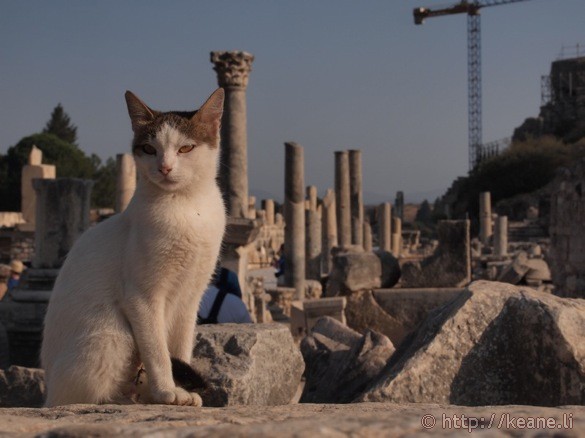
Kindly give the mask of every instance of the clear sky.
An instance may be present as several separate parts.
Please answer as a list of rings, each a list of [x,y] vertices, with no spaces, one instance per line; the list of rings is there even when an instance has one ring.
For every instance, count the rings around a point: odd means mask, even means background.
[[[153,108],[161,110],[197,109],[218,84],[208,56],[211,50],[244,50],[256,55],[248,89],[248,161],[251,193],[263,197],[267,192],[281,200],[284,186],[284,141],[295,141],[305,147],[305,184],[318,185],[320,194],[333,185],[335,150],[360,148],[363,152],[365,201],[393,200],[396,190],[404,190],[407,202],[441,194],[456,177],[468,173],[466,16],[462,15],[431,18],[422,26],[413,25],[412,8],[420,6],[435,7],[458,3],[450,0],[252,0],[126,1],[0,0],[0,153],[23,137],[41,131],[59,101],[77,126],[79,147],[104,159],[129,150],[131,131],[123,94],[129,88]],[[526,117],[538,115],[540,101],[540,76],[549,72],[551,62],[559,56],[562,46],[581,44],[585,55],[585,0],[536,0],[482,9],[483,141],[507,138]]]

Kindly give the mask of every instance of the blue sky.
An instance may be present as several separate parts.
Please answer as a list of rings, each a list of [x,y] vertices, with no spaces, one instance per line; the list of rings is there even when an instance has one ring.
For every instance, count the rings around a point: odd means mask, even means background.
[[[60,101],[78,128],[79,147],[104,159],[129,150],[131,131],[123,96],[125,89],[132,90],[152,107],[161,110],[197,109],[218,84],[208,56],[211,50],[245,50],[256,55],[248,89],[248,144],[250,188],[253,194],[283,197],[284,141],[296,141],[305,147],[305,183],[317,185],[321,194],[333,184],[335,150],[360,148],[363,152],[365,201],[393,200],[396,190],[404,190],[407,202],[443,193],[455,177],[467,174],[467,80],[466,17],[462,15],[431,18],[422,26],[413,25],[412,8],[420,6],[434,7],[457,3],[446,0],[326,0],[310,0],[88,1],[0,1],[0,154],[25,136],[42,130],[54,106]],[[505,138],[527,117],[537,115],[540,103],[540,79],[560,53],[562,46],[581,43],[585,55],[585,0],[536,0],[482,9],[483,141]]]

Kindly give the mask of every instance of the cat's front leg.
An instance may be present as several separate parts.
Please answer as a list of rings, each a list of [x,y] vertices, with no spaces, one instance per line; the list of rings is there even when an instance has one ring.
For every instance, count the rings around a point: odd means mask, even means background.
[[[125,312],[132,328],[133,335],[148,377],[148,383],[151,397],[150,402],[164,404],[181,405],[202,406],[202,400],[198,394],[189,392],[175,385],[172,374],[172,367],[166,335],[164,316],[164,300],[141,297],[129,299],[125,306]]]

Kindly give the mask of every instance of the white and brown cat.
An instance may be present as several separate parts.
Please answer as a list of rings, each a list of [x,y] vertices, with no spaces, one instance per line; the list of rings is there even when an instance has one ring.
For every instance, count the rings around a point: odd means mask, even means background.
[[[57,278],[46,314],[41,357],[42,365],[46,372],[47,406],[80,403],[124,402],[132,391],[132,383],[142,363],[148,377],[149,401],[155,403],[201,406],[201,396],[177,386],[173,380],[171,357],[190,363],[194,339],[195,322],[200,299],[211,277],[219,252],[225,225],[225,209],[216,180],[219,158],[219,135],[224,97],[223,89],[217,89],[197,112],[160,112],[152,110],[131,92],[125,94],[134,134],[132,147],[139,175],[136,191],[126,210],[85,232],[73,246]]]

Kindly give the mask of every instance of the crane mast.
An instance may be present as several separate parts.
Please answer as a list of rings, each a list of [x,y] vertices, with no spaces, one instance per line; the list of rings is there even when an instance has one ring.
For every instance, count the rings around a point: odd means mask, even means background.
[[[415,25],[423,24],[426,18],[463,13],[467,14],[467,53],[468,75],[468,134],[469,156],[469,170],[473,169],[478,163],[481,158],[482,136],[482,89],[481,66],[481,32],[480,9],[486,7],[519,2],[528,0],[497,0],[469,1],[463,0],[450,7],[439,9],[433,9],[421,7],[414,9],[413,13]]]

